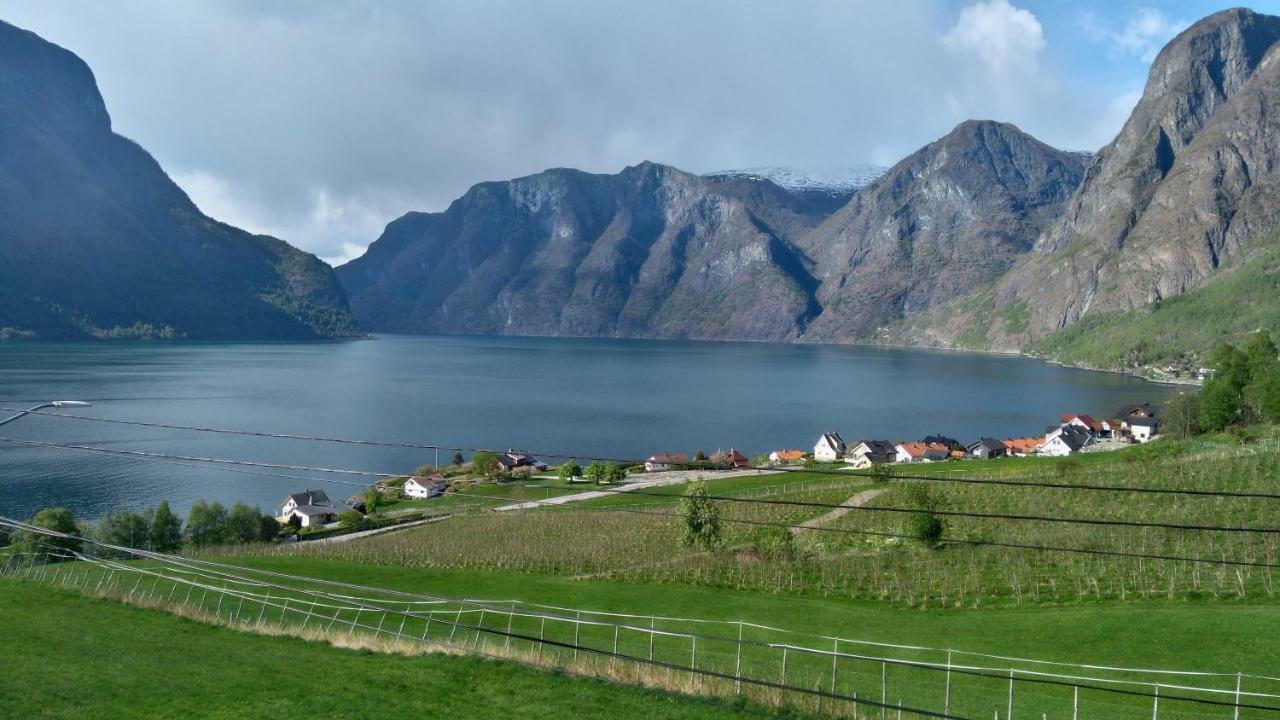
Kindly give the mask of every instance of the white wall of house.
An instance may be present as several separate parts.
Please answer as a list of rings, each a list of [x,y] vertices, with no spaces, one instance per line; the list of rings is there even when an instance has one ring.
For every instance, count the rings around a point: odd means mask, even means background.
[[[1038,454],[1056,457],[1071,455],[1073,451],[1061,438],[1059,434],[1053,434],[1049,438],[1039,450]]]
[[[873,464],[866,454],[859,454],[850,458],[846,458],[845,462],[850,465],[854,469],[863,469],[871,467]]]
[[[426,487],[420,484],[413,478],[406,481],[403,489],[405,496],[412,498],[427,498],[430,494],[430,490]]]
[[[895,462],[900,463],[909,463],[917,461],[906,449],[903,445],[898,445],[896,448],[896,453]]]
[[[1154,432],[1152,427],[1144,425],[1130,425],[1129,428],[1135,441],[1142,443],[1150,441],[1154,437]]]
[[[814,447],[814,458],[820,462],[834,462],[840,458],[841,454],[841,449],[832,446],[824,436],[818,440]]]
[[[671,466],[668,464],[650,460],[645,462],[645,468],[646,472],[660,472],[670,470]]]

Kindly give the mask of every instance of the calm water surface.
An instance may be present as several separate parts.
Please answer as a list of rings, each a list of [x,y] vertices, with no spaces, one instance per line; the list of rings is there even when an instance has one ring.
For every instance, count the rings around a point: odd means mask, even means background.
[[[811,447],[819,432],[837,428],[848,440],[869,437],[897,440],[942,433],[967,441],[986,435],[1001,437],[1035,435],[1065,410],[1108,415],[1123,403],[1169,398],[1175,390],[1124,376],[1073,370],[1018,357],[840,346],[441,336],[384,336],[375,341],[313,344],[0,344],[0,405],[13,408],[52,399],[91,399],[95,406],[78,412],[103,417],[296,434],[335,436],[466,447],[527,448],[546,452],[641,458],[653,453],[736,447],[750,454],[783,447]],[[65,505],[90,518],[117,507],[141,508],[164,498],[182,512],[198,497],[273,508],[286,493],[317,486],[342,499],[360,490],[354,485],[234,473],[0,443],[0,514],[27,516],[42,506]],[[399,473],[434,460],[433,452],[216,435],[30,416],[0,430],[0,436],[122,449]]]

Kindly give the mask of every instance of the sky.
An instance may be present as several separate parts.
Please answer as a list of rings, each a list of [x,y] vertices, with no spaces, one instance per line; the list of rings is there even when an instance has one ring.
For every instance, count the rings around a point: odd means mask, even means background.
[[[439,211],[477,182],[514,178],[558,166],[610,173],[648,159],[698,173],[768,165],[821,166],[861,163],[890,165],[969,118],[1006,120],[1058,148],[1094,151],[1114,138],[1141,93],[1150,64],[1163,44],[1192,22],[1233,3],[1198,0],[1057,2],[1050,0],[649,0],[606,2],[590,0],[389,0],[343,3],[326,0],[0,0],[0,18],[74,51],[92,67],[117,131],[146,147],[206,214],[249,230],[278,236],[336,265],[359,255],[388,222],[408,211]],[[1280,0],[1265,0],[1252,9],[1280,14]]]

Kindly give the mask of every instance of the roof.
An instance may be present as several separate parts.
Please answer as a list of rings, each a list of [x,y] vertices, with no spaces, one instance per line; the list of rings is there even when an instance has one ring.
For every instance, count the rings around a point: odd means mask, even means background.
[[[650,462],[662,464],[681,464],[688,463],[689,459],[688,455],[683,453],[675,454],[657,454],[650,456],[646,462]]]
[[[1077,419],[1094,431],[1101,431],[1103,426],[1101,422],[1086,414],[1070,413],[1064,413],[1061,417],[1063,423],[1070,423]]]
[[[1121,408],[1115,413],[1115,417],[1124,418],[1135,415],[1154,418],[1158,415],[1160,408],[1157,406],[1151,405],[1148,401],[1141,404],[1128,405]]]
[[[1029,438],[1022,438],[1008,439],[1003,441],[1004,445],[1011,451],[1028,454],[1033,452],[1045,442],[1045,437],[1033,437]]]
[[[935,445],[942,445],[949,449],[953,447],[957,447],[962,445],[955,439],[947,436],[937,435],[924,437],[923,442],[926,444]]]
[[[1057,437],[1073,451],[1078,450],[1088,444],[1090,437],[1089,432],[1082,428],[1076,425],[1067,423],[1061,426],[1057,432]]]
[[[772,454],[777,456],[778,459],[783,460],[798,460],[804,458],[806,454],[805,451],[796,449],[776,450]]]
[[[928,459],[945,459],[949,457],[950,449],[937,443],[913,442],[909,443],[901,443],[896,447],[902,449],[911,457],[915,458],[922,457]]]
[[[323,506],[299,505],[291,511],[308,517],[316,515],[336,514],[338,508],[331,506]]]
[[[896,453],[896,447],[892,442],[883,440],[863,440],[858,445],[865,445],[868,449],[868,454],[890,455]]]
[[[444,475],[440,473],[434,473],[428,476],[417,476],[411,477],[406,480],[406,484],[409,482],[413,482],[421,486],[425,487],[430,484],[446,483],[446,479]]]
[[[281,505],[287,504],[291,499],[297,506],[306,506],[334,508],[336,505],[327,495],[323,490],[309,490],[302,492],[288,495],[281,503]]]
[[[846,447],[845,442],[838,432],[825,432],[819,439],[819,444],[824,443],[824,442],[833,449],[838,449]]]
[[[988,437],[985,437],[967,447],[972,451],[980,447],[984,448],[989,451],[999,451],[1007,449],[1006,444],[1000,440]]]
[[[1155,427],[1157,421],[1155,417],[1151,417],[1139,415],[1130,415],[1125,417],[1125,422],[1131,425],[1150,427]]]

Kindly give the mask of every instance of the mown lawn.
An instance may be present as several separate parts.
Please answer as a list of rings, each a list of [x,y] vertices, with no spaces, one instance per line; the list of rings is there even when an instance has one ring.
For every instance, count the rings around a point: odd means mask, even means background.
[[[417,717],[483,719],[612,716],[622,718],[718,718],[738,715],[732,708],[471,657],[424,655],[411,657],[341,649],[321,643],[238,632],[143,609],[33,584],[0,580],[0,605],[4,618],[0,644],[0,718],[212,718],[307,717],[358,718]]]

